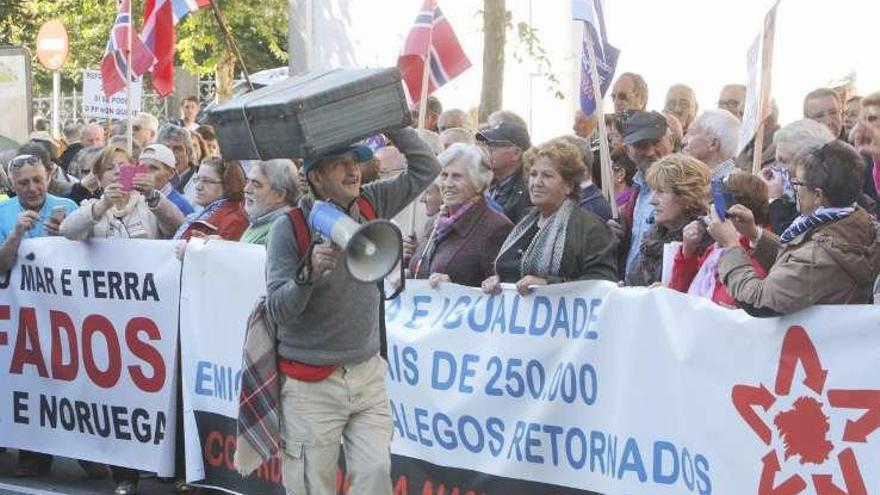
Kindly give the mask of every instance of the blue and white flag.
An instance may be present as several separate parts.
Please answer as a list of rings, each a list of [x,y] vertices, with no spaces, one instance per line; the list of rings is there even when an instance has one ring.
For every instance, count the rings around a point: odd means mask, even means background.
[[[601,91],[601,95],[604,96],[613,78],[620,51],[608,43],[606,34],[601,0],[572,0],[572,7],[573,19],[584,21],[593,40],[600,40],[594,46]],[[592,81],[592,77],[587,45],[589,39],[586,31],[582,48],[581,66],[580,104],[582,112],[586,115],[592,115],[595,111],[597,106]]]

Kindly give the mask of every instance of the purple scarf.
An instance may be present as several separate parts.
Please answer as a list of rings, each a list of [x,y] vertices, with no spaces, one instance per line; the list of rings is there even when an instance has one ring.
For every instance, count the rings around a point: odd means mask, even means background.
[[[440,213],[436,221],[435,228],[435,242],[438,242],[446,237],[452,229],[457,220],[464,216],[472,207],[478,203],[481,198],[478,197],[467,202],[461,204],[456,211],[450,214],[443,212]]]

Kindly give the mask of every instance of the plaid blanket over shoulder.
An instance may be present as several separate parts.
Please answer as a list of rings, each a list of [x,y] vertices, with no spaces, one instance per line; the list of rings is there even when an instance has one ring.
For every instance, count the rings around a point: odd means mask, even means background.
[[[241,476],[248,476],[267,460],[280,454],[281,448],[280,413],[280,381],[277,368],[276,339],[277,329],[268,318],[265,306],[265,300],[263,297],[256,305],[249,316],[243,358],[237,427],[237,446],[234,456],[234,463]]]

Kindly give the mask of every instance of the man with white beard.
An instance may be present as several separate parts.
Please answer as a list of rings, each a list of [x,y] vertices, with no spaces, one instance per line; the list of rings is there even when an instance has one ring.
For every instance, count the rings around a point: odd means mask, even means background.
[[[245,201],[245,208],[250,224],[239,241],[254,244],[265,245],[269,231],[274,220],[290,211],[297,203],[300,195],[300,189],[297,169],[292,161],[284,159],[276,159],[254,163],[247,175],[247,182],[244,189]]]

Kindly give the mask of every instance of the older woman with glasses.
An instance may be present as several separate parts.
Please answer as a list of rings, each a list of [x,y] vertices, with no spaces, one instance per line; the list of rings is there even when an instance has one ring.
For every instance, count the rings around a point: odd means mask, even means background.
[[[174,239],[188,240],[192,237],[218,236],[223,239],[237,241],[250,224],[243,206],[243,192],[246,182],[243,170],[238,161],[226,161],[216,157],[209,157],[203,161],[197,173],[192,180],[195,185],[195,204],[204,208],[199,213],[191,214],[175,234]]]
[[[72,240],[84,240],[90,238],[120,238],[165,239],[170,238],[184,220],[182,213],[156,189],[153,177],[150,173],[138,173],[131,178],[130,190],[121,183],[122,167],[134,167],[132,157],[123,149],[112,145],[104,148],[92,166],[91,174],[98,182],[102,191],[99,199],[87,199],[82,202],[80,207],[64,220],[61,226],[61,234]]]
[[[721,222],[716,219],[709,226],[709,232],[725,251],[720,258],[718,268],[719,277],[732,297],[745,308],[760,314],[788,314],[815,304],[869,304],[872,298],[872,285],[880,272],[880,225],[863,209],[856,205],[864,180],[864,161],[855,149],[841,141],[833,141],[794,158],[795,171],[790,183],[794,186],[800,215],[779,237],[756,227],[753,213],[741,205],[732,206],[728,213],[729,221]],[[755,257],[770,268],[764,280],[758,276],[739,240],[739,234],[745,235],[755,247]]]
[[[488,167],[488,158],[477,146],[457,142],[438,156],[442,168],[438,183],[442,205],[434,223],[434,228],[418,246],[410,262],[410,272],[414,278],[428,278],[434,287],[441,282],[451,282],[475,287],[493,273],[495,256],[513,226],[508,219],[488,206],[482,193],[491,181],[492,173]]]
[[[587,171],[578,148],[562,139],[554,139],[531,150],[525,156],[528,178],[529,197],[534,207],[513,229],[504,242],[495,263],[495,275],[484,280],[481,287],[486,294],[500,291],[500,283],[515,283],[519,294],[526,295],[536,286],[579,280],[602,280],[617,281],[618,274],[615,255],[616,240],[604,221],[595,215],[578,207],[580,184]]]

